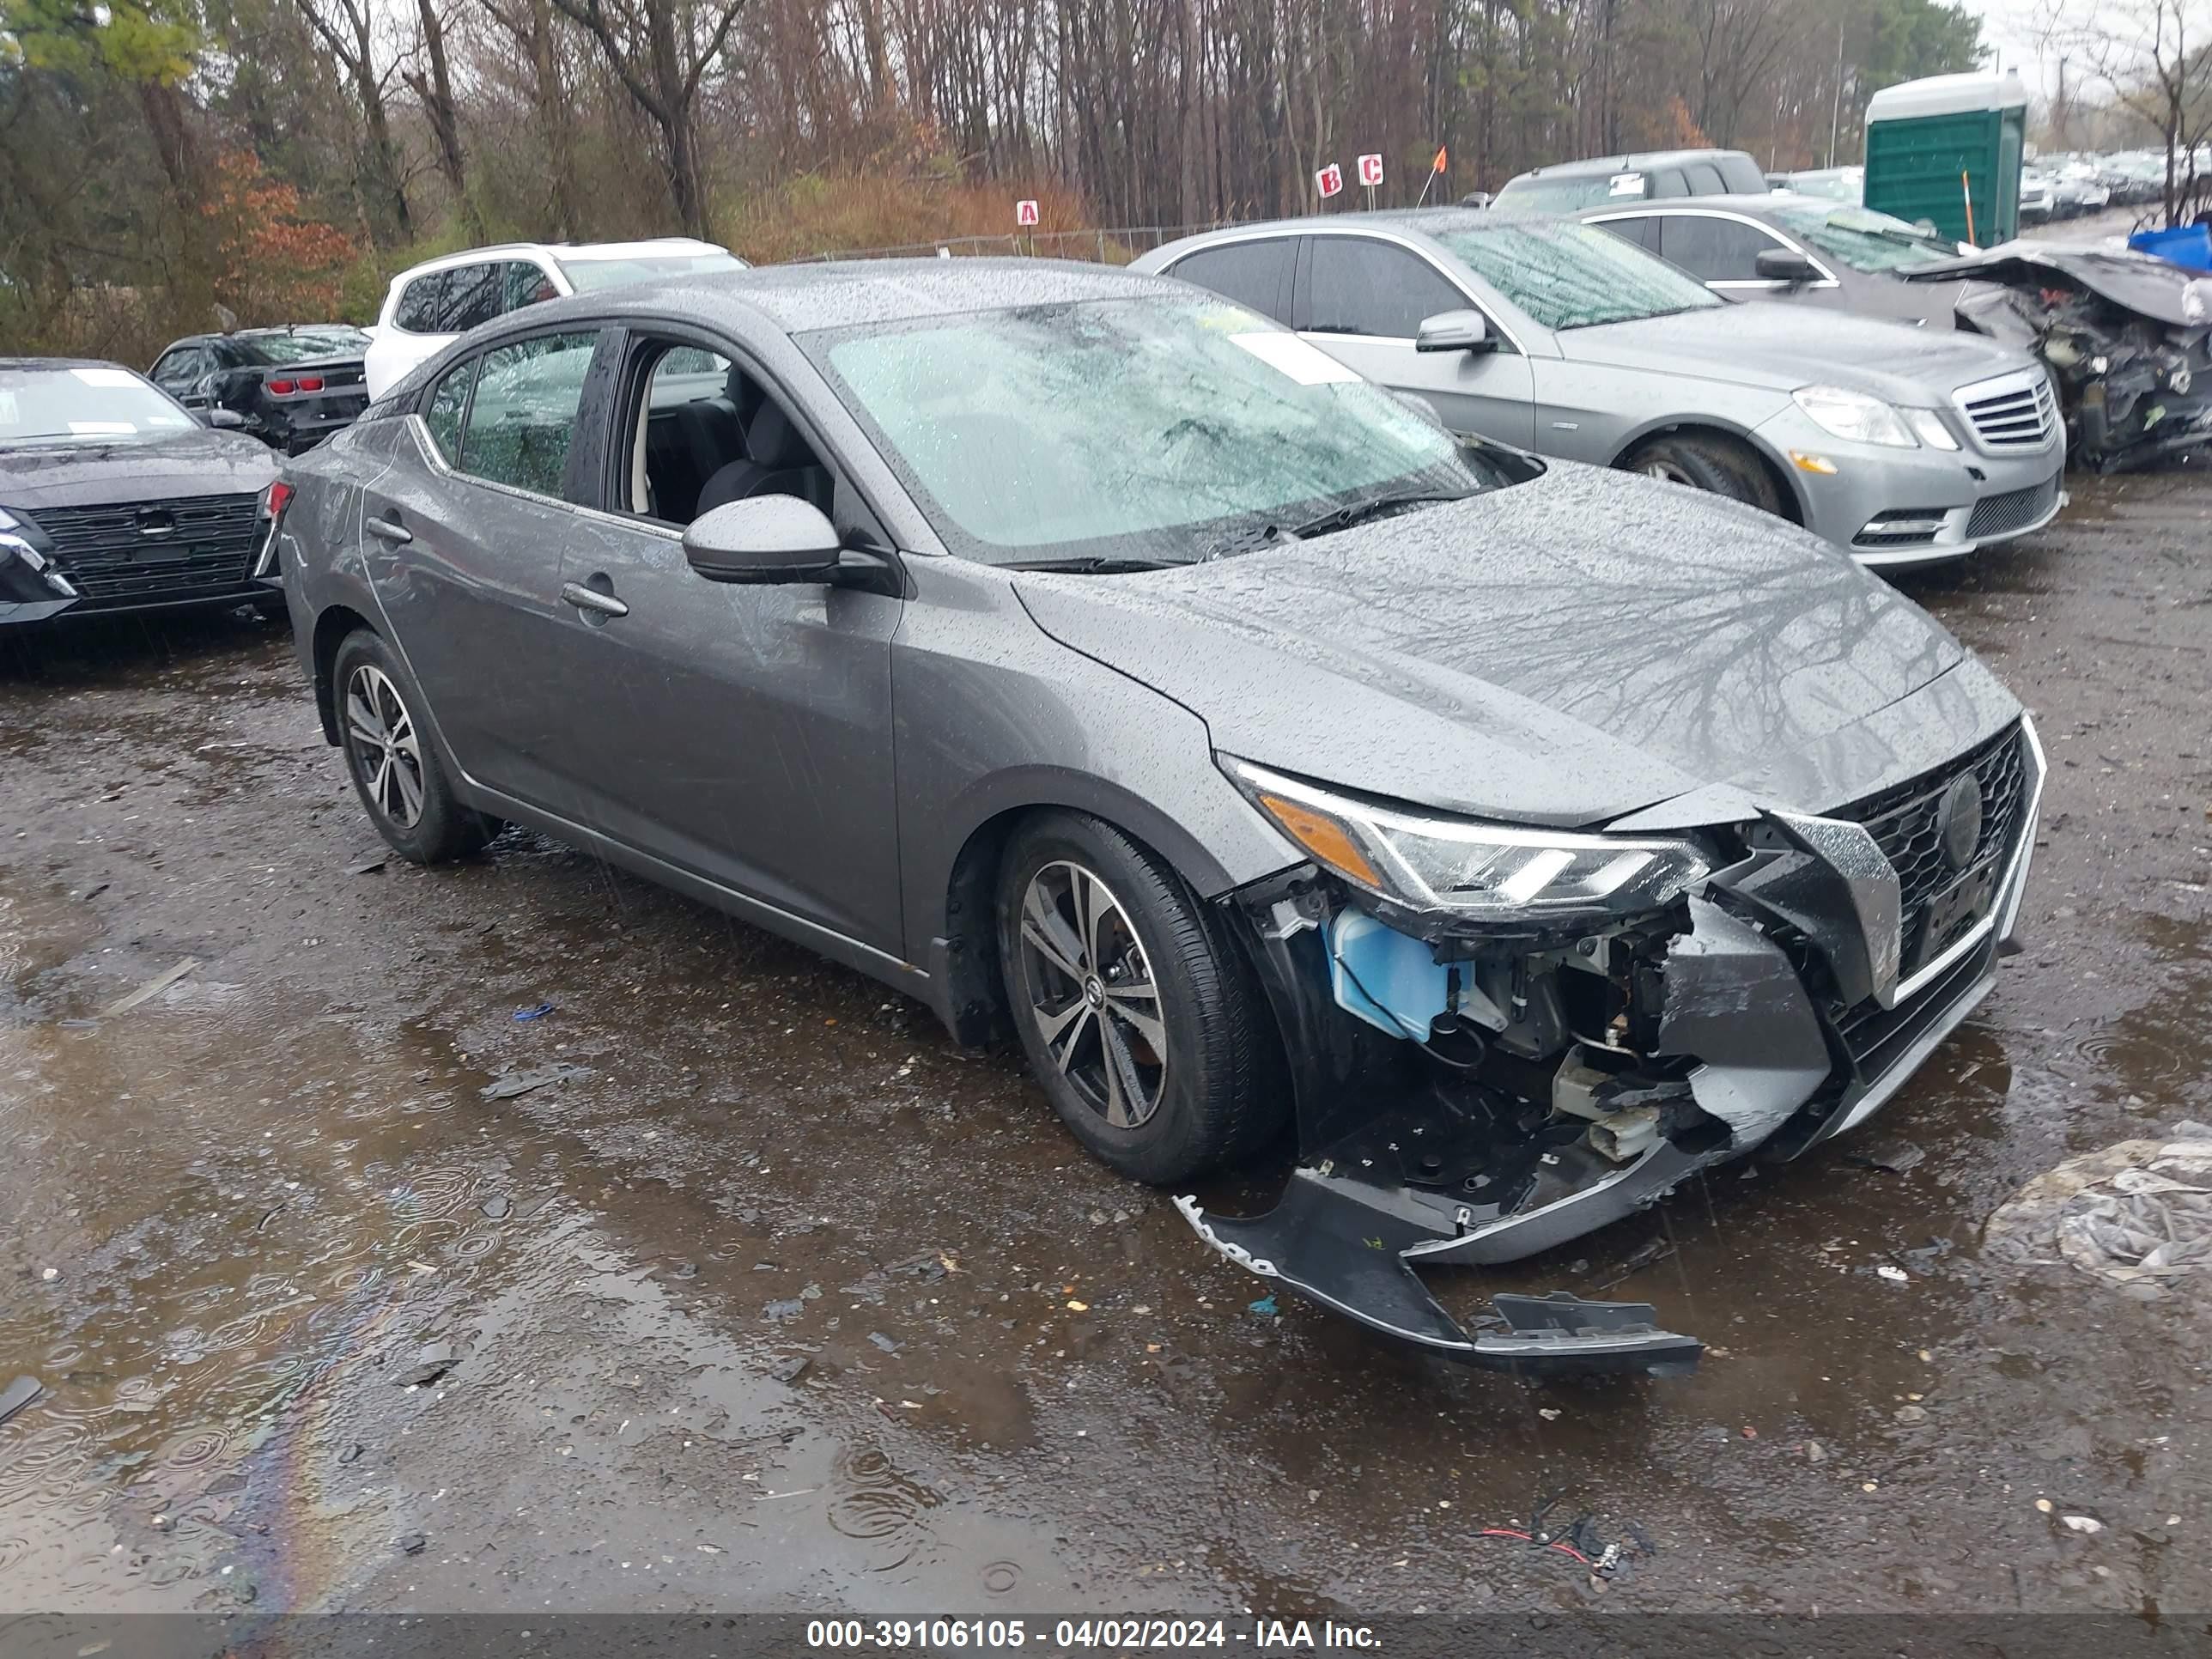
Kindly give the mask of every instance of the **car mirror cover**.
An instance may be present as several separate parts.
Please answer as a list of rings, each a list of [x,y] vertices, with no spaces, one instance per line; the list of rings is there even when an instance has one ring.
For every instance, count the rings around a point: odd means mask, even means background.
[[[794,582],[826,580],[836,570],[840,559],[840,538],[830,520],[810,502],[785,494],[750,497],[712,508],[688,526],[682,541],[687,559],[696,572],[711,580],[736,583]]]

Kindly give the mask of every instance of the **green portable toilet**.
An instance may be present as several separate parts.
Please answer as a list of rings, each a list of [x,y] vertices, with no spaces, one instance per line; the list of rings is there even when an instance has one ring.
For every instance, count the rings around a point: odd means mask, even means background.
[[[1900,83],[1875,92],[1866,111],[1864,206],[1911,222],[1930,221],[1944,238],[1991,246],[2018,234],[2018,198],[2024,146],[2027,91],[2017,73],[1944,75]]]

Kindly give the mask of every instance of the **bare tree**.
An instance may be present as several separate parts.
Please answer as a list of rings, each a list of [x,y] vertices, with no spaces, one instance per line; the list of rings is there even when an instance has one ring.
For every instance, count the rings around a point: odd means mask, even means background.
[[[2061,52],[2062,61],[2080,64],[2091,85],[2101,85],[2112,104],[2156,132],[2164,147],[2166,167],[2160,209],[2167,226],[2179,226],[2212,204],[2212,176],[2200,171],[2198,154],[2212,137],[2212,4],[2204,0],[2051,0],[2039,21],[2043,43]],[[2083,99],[2077,84],[2071,104],[2078,109]]]
[[[590,33],[628,94],[659,133],[663,168],[672,201],[686,233],[702,239],[711,238],[710,211],[698,154],[697,110],[703,76],[723,50],[731,29],[748,0],[711,0],[704,10],[684,0],[554,0],[558,9]]]
[[[482,240],[484,228],[481,213],[468,193],[465,162],[460,131],[460,115],[453,88],[447,43],[445,21],[434,0],[415,0],[423,68],[402,67],[401,74],[420,104],[434,142],[437,162],[465,228],[475,240]]]
[[[390,127],[383,73],[375,64],[374,0],[299,0],[301,13],[336,58],[351,82],[361,107],[364,132],[358,186],[365,216],[372,223],[379,211],[389,212],[392,228],[403,242],[413,235],[413,223],[396,143]]]

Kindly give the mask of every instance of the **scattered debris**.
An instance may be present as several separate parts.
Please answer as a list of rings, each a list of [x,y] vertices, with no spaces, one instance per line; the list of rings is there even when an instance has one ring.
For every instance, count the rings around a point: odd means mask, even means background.
[[[540,1019],[556,1012],[556,1006],[548,1000],[531,1007],[517,1010],[511,1018],[515,1022],[526,1022]]]
[[[380,855],[373,855],[361,860],[348,867],[347,874],[357,876],[380,872],[385,869],[387,862],[386,857]]]
[[[76,896],[79,902],[88,902],[110,889],[111,883],[100,882],[92,885]]]
[[[1923,1407],[1909,1404],[1899,1407],[1893,1414],[1895,1420],[1901,1425],[1912,1425],[1925,1423],[1929,1419],[1929,1413]]]
[[[2084,1514],[2068,1514],[2062,1516],[2063,1523],[2071,1530],[2081,1534],[2094,1535],[2105,1529],[2104,1523],[2097,1518]]]
[[[1896,1142],[1860,1152],[1847,1152],[1843,1156],[1845,1163],[1857,1167],[1893,1174],[1905,1174],[1923,1161],[1926,1155],[1923,1148],[1908,1142]]]
[[[770,1375],[777,1381],[787,1384],[794,1383],[808,1372],[812,1364],[811,1355],[799,1355],[784,1359],[773,1367]]]
[[[2051,1500],[2046,1498],[2036,1499],[2034,1507],[2040,1512],[2047,1515],[2054,1511],[2055,1506]]]
[[[556,1064],[507,1073],[479,1091],[482,1097],[490,1101],[518,1097],[553,1084],[563,1083],[591,1074],[588,1068],[568,1064]]]
[[[18,1376],[0,1395],[0,1424],[3,1424],[40,1398],[45,1392],[44,1386],[37,1378],[28,1376]]]
[[[427,1535],[419,1532],[404,1534],[395,1540],[398,1548],[403,1553],[410,1556],[420,1553],[426,1548],[428,1541]]]
[[[763,1317],[778,1322],[795,1317],[804,1310],[805,1304],[798,1297],[771,1300],[763,1308]]]
[[[2062,1163],[2032,1180],[1992,1216],[1986,1234],[1989,1249],[2028,1261],[2059,1260],[2110,1281],[2126,1293],[2148,1300],[2166,1296],[2190,1274],[2212,1268],[2212,1134],[2165,1140],[2130,1139]]]
[[[512,1211],[511,1201],[504,1196],[496,1195],[485,1200],[480,1206],[481,1212],[488,1218],[495,1220],[504,1219]]]
[[[1090,1304],[1079,1299],[1069,1298],[1064,1305],[1070,1311],[1079,1313],[1089,1311]]]
[[[402,1386],[422,1386],[434,1382],[447,1374],[456,1363],[454,1351],[450,1344],[441,1342],[425,1346],[416,1364],[398,1374],[394,1380]]]
[[[100,1017],[103,1018],[112,1018],[135,1009],[160,994],[191,973],[200,964],[197,957],[186,957],[175,964],[104,1009]]]
[[[1271,1294],[1248,1304],[1249,1311],[1263,1317],[1273,1318],[1279,1316],[1279,1310],[1275,1295]]]
[[[1876,1267],[1875,1272],[1879,1276],[1893,1282],[1903,1283],[1909,1282],[1909,1274],[1903,1269],[1887,1263]]]
[[[361,1443],[352,1443],[340,1454],[337,1462],[342,1466],[348,1466],[358,1461],[365,1453],[365,1447]]]
[[[896,1344],[888,1336],[879,1332],[872,1332],[868,1334],[868,1340],[880,1350],[887,1353],[895,1353],[898,1351]]]
[[[1806,1454],[1808,1462],[1814,1463],[1825,1462],[1828,1455],[1825,1448],[1818,1441],[1808,1441],[1806,1444]]]
[[[679,1280],[687,1280],[696,1278],[701,1271],[696,1261],[686,1261],[679,1263],[673,1270],[672,1277]]]

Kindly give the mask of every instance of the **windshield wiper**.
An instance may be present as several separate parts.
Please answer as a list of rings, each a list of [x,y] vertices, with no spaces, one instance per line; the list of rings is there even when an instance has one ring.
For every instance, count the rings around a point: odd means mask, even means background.
[[[1002,568],[1017,570],[1087,574],[1127,574],[1179,567],[1194,561],[1124,556],[1092,556],[1055,560],[1049,559],[1008,562]]]
[[[1450,494],[1409,492],[1379,495],[1340,507],[1294,527],[1289,533],[1296,538],[1304,539],[1337,532],[1403,508],[1419,505],[1463,500],[1469,492]]]

